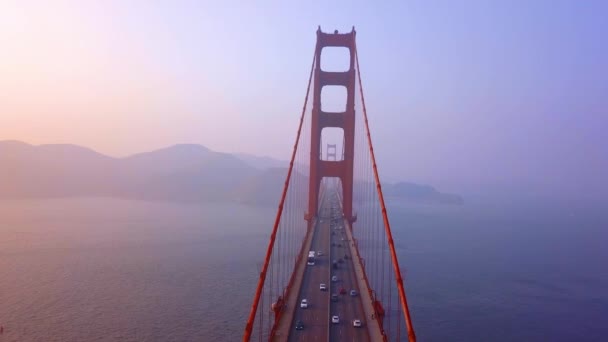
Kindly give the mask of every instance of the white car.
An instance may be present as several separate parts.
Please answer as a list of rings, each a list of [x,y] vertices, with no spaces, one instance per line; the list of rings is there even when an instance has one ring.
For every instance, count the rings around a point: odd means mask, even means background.
[[[322,256],[323,255],[322,251],[318,251],[317,254],[317,256]]]
[[[361,321],[362,320],[356,319],[354,320],[353,321],[353,327],[361,327],[362,324]]]
[[[333,317],[332,315],[332,323],[334,324],[338,324],[339,322],[339,317],[338,315],[334,315]]]
[[[307,299],[302,299],[300,306],[302,308],[306,308],[308,307],[308,303]]]
[[[319,288],[320,288],[321,291],[327,291],[327,288],[326,284],[322,283],[321,283]]]
[[[337,282],[338,280],[337,276],[332,276],[331,280],[333,281],[331,282]]]

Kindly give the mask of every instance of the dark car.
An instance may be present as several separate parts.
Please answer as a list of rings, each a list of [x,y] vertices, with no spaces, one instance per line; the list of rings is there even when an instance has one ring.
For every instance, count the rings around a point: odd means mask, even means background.
[[[303,322],[299,320],[297,321],[296,321],[295,325],[295,329],[298,330],[303,330],[304,328]]]
[[[341,288],[339,293],[342,295],[345,295],[346,293],[346,289],[342,288]]]
[[[338,295],[336,294],[332,294],[331,297],[331,301],[336,302],[338,301]]]

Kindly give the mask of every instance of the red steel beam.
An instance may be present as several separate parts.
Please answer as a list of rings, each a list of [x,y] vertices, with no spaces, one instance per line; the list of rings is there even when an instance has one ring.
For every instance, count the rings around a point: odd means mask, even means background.
[[[404,288],[402,275],[401,274],[399,265],[394,246],[394,243],[391,231],[383,194],[379,177],[377,167],[371,136],[368,123],[368,119],[363,92],[362,82],[361,80],[356,42],[355,43],[355,55],[357,70],[357,75],[359,82],[359,87],[361,98],[366,132],[373,168],[374,177],[376,184],[377,192],[382,211],[382,216],[389,247],[400,299],[402,309],[404,312],[408,334],[408,340],[411,342],[415,342],[416,338],[410,315]]]
[[[267,272],[275,241],[276,236],[281,218],[292,172],[299,141],[304,120],[309,94],[316,57],[316,54],[313,58],[306,94],[296,138],[292,153],[290,164],[284,186],[274,224],[268,247],[266,252],[264,264],[258,281],[256,292],[247,322],[243,338],[243,342],[247,342],[250,340],[260,297],[262,292],[266,277]]]

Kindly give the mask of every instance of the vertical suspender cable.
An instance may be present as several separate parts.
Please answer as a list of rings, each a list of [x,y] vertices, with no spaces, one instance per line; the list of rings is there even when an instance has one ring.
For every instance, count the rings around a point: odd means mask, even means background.
[[[255,296],[250,312],[243,337],[243,342],[248,342],[250,339],[261,294],[262,294],[268,268],[274,245],[278,227],[280,222],[284,204],[293,169],[294,161],[296,154],[299,140],[306,110],[315,61],[315,56],[313,58],[306,95],[295,142],[293,149],[290,163],[283,191],[281,197],[268,247],[267,248],[264,265],[259,278]]]
[[[373,167],[373,171],[377,189],[378,198],[381,206],[384,225],[394,270],[401,304],[405,317],[408,334],[408,338],[410,342],[416,341],[414,329],[412,324],[404,288],[403,281],[400,270],[399,265],[394,246],[394,243],[391,231],[383,195],[373,148],[364,98],[362,83],[359,66],[358,53],[355,41],[355,53],[357,68],[357,75],[359,82],[360,92],[363,109],[364,119],[371,158]]]
[[[264,315],[263,311],[264,303],[264,297],[262,294],[261,300],[262,304],[259,309],[260,320],[259,325],[259,341],[261,342],[263,337],[263,331],[264,331],[263,327]]]
[[[275,285],[275,281],[274,272],[276,261],[276,248],[274,248],[273,255],[271,255],[270,266],[270,279],[269,284],[268,291],[266,295],[266,299],[268,300],[268,304],[271,304],[273,299],[273,288]],[[267,324],[268,326],[266,331],[270,331],[271,327],[271,316],[272,315],[268,314]],[[266,307],[262,306],[261,308],[264,315],[270,311]],[[279,233],[279,230],[276,231]]]

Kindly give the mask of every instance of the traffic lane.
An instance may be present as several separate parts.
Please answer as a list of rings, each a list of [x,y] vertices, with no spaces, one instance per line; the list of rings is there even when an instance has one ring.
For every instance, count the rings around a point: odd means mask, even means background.
[[[296,312],[290,333],[290,341],[296,341],[319,340],[325,339],[326,333],[323,328],[322,323],[315,319],[319,315],[314,313],[323,309],[319,304],[319,297],[312,287],[313,282],[318,278],[316,266],[307,266],[302,281],[303,282],[297,304]],[[319,226],[315,227],[311,249],[315,249],[319,243]],[[308,308],[304,309],[299,306],[302,298],[306,298],[310,303]],[[301,320],[304,326],[304,330],[295,330],[295,321]]]
[[[342,230],[341,236],[345,239],[342,243],[344,255],[348,255],[348,258],[344,257],[344,264],[348,277],[348,281],[351,288],[347,288],[348,294],[347,306],[346,310],[351,316],[349,322],[352,328],[350,331],[352,332],[354,340],[359,341],[370,341],[369,334],[366,328],[367,320],[364,313],[363,304],[359,295],[360,291],[356,277],[356,275],[352,257],[349,252],[348,244],[351,243],[346,235],[345,230]],[[356,319],[361,320],[362,326],[357,328],[352,325],[352,321]],[[357,296],[353,297],[350,296],[350,290],[354,290],[357,292]]]
[[[306,297],[302,296],[302,298],[307,298],[309,305],[307,309],[300,309],[301,314],[300,316],[304,326],[304,330],[298,331],[302,341],[326,341],[327,337],[327,325],[323,316],[327,309],[323,299],[322,292],[313,286],[320,278],[313,271],[311,274],[310,280],[306,285],[309,290],[306,295]],[[316,265],[311,267],[316,267]]]
[[[320,265],[319,269],[317,273],[318,276],[313,284],[311,284],[311,288],[317,293],[320,299],[320,305],[322,306],[322,310],[316,314],[315,320],[321,322],[323,331],[324,342],[328,340],[328,329],[329,321],[328,323],[329,311],[329,287],[330,279],[329,275],[331,264],[329,257],[330,246],[329,239],[329,222],[324,222],[319,233],[319,247],[316,252],[322,251],[324,255],[318,257]],[[324,291],[320,291],[320,283],[326,284],[328,290]]]
[[[327,292],[319,290],[319,284],[323,283],[327,283],[328,267],[327,258],[323,256],[316,258],[315,266],[309,266],[311,270],[311,276],[310,281],[306,285],[307,293],[310,298],[310,307],[306,309],[300,309],[305,312],[304,316],[304,330],[311,330],[303,335],[305,341],[327,341],[327,327],[328,297]],[[313,250],[318,251],[327,251],[328,242],[325,236],[326,229],[325,224],[321,224],[317,233],[317,239],[315,242]],[[307,322],[310,327],[312,329],[307,329]]]
[[[348,340],[353,341],[370,341],[369,334],[366,327],[366,318],[364,314],[363,307],[360,296],[358,294],[360,293],[352,260],[349,254],[349,258],[344,260],[344,268],[345,272],[344,279],[349,285],[349,287],[345,287],[348,293],[342,297],[344,297],[344,306],[346,318],[345,323],[348,324],[348,329],[344,332]],[[356,319],[361,320],[362,326],[360,327],[353,327],[352,322]],[[354,290],[358,292],[356,297],[350,297],[350,290]]]
[[[336,234],[332,236],[332,241],[336,244],[333,248],[332,252],[334,256],[332,258],[338,260],[343,258],[343,263],[338,263],[338,269],[334,269],[334,273],[338,278],[338,282],[333,284],[334,293],[338,293],[343,287],[348,293],[343,295],[338,294],[338,302],[333,302],[332,314],[338,314],[341,322],[337,324],[332,324],[330,331],[330,341],[339,341],[343,340],[356,341],[369,341],[370,339],[365,327],[365,320],[361,300],[359,296],[351,297],[349,293],[352,288],[359,292],[351,259],[349,254],[349,259],[344,259],[347,250],[343,245],[349,241],[342,241],[342,231],[336,230]],[[363,326],[358,328],[352,326],[352,320],[357,319],[362,320]]]
[[[314,299],[312,303],[314,310],[310,312],[308,319],[314,322],[316,330],[314,335],[306,340],[313,340],[318,336],[319,340],[327,341],[327,320],[329,307],[328,306],[328,292],[319,290],[319,285],[322,283],[328,284],[329,263],[326,256],[329,244],[328,233],[328,223],[320,224],[320,228],[317,233],[317,238],[315,247],[315,251],[323,251],[324,256],[318,257],[311,273],[313,276],[307,288]]]
[[[338,298],[336,302],[331,302],[330,306],[331,316],[337,315],[340,319],[340,323],[331,323],[330,332],[330,341],[341,341],[347,339],[345,327],[346,312],[343,304],[344,300],[343,296],[339,294],[340,288],[344,286],[344,274],[342,264],[338,263],[338,268],[332,268],[332,277],[336,276],[339,280],[331,283],[331,294],[336,294]],[[333,234],[330,237],[331,242],[332,262],[334,260],[338,261],[340,257],[339,256],[341,251],[337,244],[339,240],[339,231],[336,229],[332,229]]]
[[[337,314],[341,322],[337,323],[332,323],[330,330],[330,341],[340,341],[348,339],[349,332],[348,331],[349,326],[348,323],[348,314],[345,307],[345,300],[344,295],[339,295],[339,290],[343,287],[348,286],[348,282],[343,264],[338,262],[338,269],[333,269],[333,273],[338,279],[338,281],[332,283],[332,293],[336,294],[338,298],[337,302],[332,302],[333,307],[332,310],[332,316]],[[333,244],[332,251],[332,259],[338,261],[341,256],[341,248],[337,246],[340,241],[340,235],[339,230],[334,230],[334,234],[331,238]]]
[[[340,341],[348,339],[348,333],[347,314],[344,303],[345,301],[344,296],[339,294],[340,288],[346,286],[345,279],[345,273],[342,264],[338,262],[338,268],[332,268],[332,276],[336,276],[338,278],[338,282],[332,282],[331,293],[337,295],[338,299],[336,302],[331,302],[331,316],[338,315],[340,322],[338,323],[332,323],[330,330],[330,341]],[[332,248],[332,259],[338,261],[340,257],[340,247],[336,246],[339,240],[339,235],[338,230],[332,230],[335,234],[331,236]]]
[[[327,281],[328,265],[326,258],[320,256],[316,261],[314,266],[307,266],[304,277],[298,304],[290,332],[290,341],[327,341],[327,319],[328,303],[327,292],[319,291],[319,284]],[[325,225],[321,224],[315,230],[311,246],[311,250],[320,251],[327,250],[329,243],[324,236],[327,231]],[[305,329],[299,331],[295,330],[295,321],[302,320]],[[303,298],[307,299],[309,303],[308,308],[304,309],[299,306]]]

